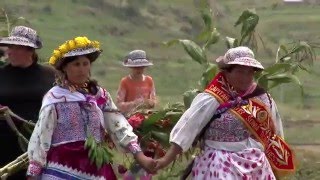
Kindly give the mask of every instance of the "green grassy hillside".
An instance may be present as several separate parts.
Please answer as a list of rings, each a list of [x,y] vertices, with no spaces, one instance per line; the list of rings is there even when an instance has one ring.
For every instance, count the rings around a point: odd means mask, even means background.
[[[197,64],[188,59],[181,47],[165,47],[162,42],[175,38],[181,38],[194,39],[201,29],[202,22],[193,0],[178,0],[174,1],[164,0],[149,1],[143,0],[118,1],[106,0],[97,0],[91,1],[87,0],[55,1],[27,0],[1,0],[0,6],[6,10],[12,18],[22,16],[29,20],[29,25],[38,30],[44,42],[44,48],[39,51],[41,57],[46,60],[50,56],[53,49],[66,40],[76,36],[86,35],[91,39],[100,40],[104,52],[94,69],[93,75],[98,79],[103,86],[107,87],[114,97],[120,78],[126,74],[128,70],[121,66],[121,59],[130,51],[134,49],[145,49],[155,65],[147,71],[154,77],[161,105],[169,101],[181,101],[181,95],[185,90],[195,87],[202,71]],[[219,43],[211,47],[209,57],[213,59],[225,52],[224,36],[239,36],[239,29],[232,26],[243,10],[254,7],[261,19],[257,29],[264,43],[264,48],[261,44],[257,56],[266,65],[270,64],[275,58],[275,53],[279,43],[288,42],[295,40],[307,40],[313,42],[320,42],[317,31],[320,27],[320,13],[317,8],[307,4],[297,5],[285,5],[279,1],[246,0],[238,1],[231,0],[215,1],[210,0],[215,15],[214,22],[222,37]],[[292,115],[287,111],[293,108],[300,109],[303,105],[296,86],[284,86],[280,92],[278,88],[272,92],[276,99],[280,100],[279,104],[285,115]],[[301,77],[306,89],[306,95],[303,102],[311,109],[319,107],[320,93],[318,93],[319,75],[308,76],[304,73]],[[320,114],[311,112],[310,118],[316,117]],[[316,61],[314,70],[318,69],[320,63]],[[286,103],[290,103],[289,108]]]
[[[114,97],[120,78],[126,74],[128,70],[121,66],[121,59],[130,51],[134,49],[142,49],[146,50],[150,58],[155,65],[146,71],[154,77],[161,105],[162,104],[175,101],[181,101],[181,95],[184,91],[195,87],[200,76],[201,72],[200,66],[190,60],[181,47],[177,46],[168,48],[161,43],[174,38],[181,38],[194,39],[201,29],[202,23],[193,0],[178,0],[174,1],[164,0],[147,1],[143,0],[118,1],[106,0],[96,0],[92,1],[86,0],[57,1],[25,0],[1,0],[0,7],[5,8],[11,18],[22,16],[27,18],[31,27],[37,29],[44,42],[44,48],[39,51],[41,57],[46,60],[50,55],[53,49],[66,40],[80,35],[85,35],[92,39],[100,40],[104,51],[99,62],[95,64],[93,76],[97,78],[103,86],[107,87]],[[275,60],[275,53],[279,43],[288,42],[295,40],[308,40],[312,42],[319,42],[319,35],[317,30],[320,29],[320,13],[317,8],[307,4],[299,5],[285,5],[278,1],[247,0],[237,1],[230,0],[216,1],[210,0],[215,17],[215,25],[221,34],[221,41],[210,49],[209,58],[214,59],[225,52],[224,36],[235,36],[239,35],[239,29],[232,26],[243,10],[250,8],[255,8],[260,17],[260,21],[257,31],[261,36],[265,46],[260,46],[257,56],[266,66]],[[281,91],[274,89],[272,93],[279,103],[285,117],[294,118],[305,115],[301,111],[301,107],[308,107],[308,118],[317,118],[320,113],[311,110],[320,107],[319,78],[319,73],[314,75],[302,74],[301,78],[306,90],[306,95],[303,99],[299,94],[299,89],[292,85],[283,86]],[[314,66],[314,70],[319,68],[318,60]],[[296,116],[291,113],[291,108],[295,108]]]

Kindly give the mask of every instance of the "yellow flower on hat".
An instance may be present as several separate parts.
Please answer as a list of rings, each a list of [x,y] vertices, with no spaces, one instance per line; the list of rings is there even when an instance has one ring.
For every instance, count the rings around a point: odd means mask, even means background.
[[[59,46],[59,51],[63,54],[67,53],[69,51],[67,45],[65,44],[61,44],[63,45]]]
[[[58,50],[54,50],[53,52],[53,56],[57,57],[58,59],[61,55],[61,52]]]
[[[54,65],[56,63],[56,59],[53,55],[51,58],[50,56],[49,63],[49,64]]]
[[[69,40],[67,44],[68,44],[68,49],[75,49],[76,45],[75,41],[73,40]]]
[[[83,37],[84,40],[86,44],[91,44],[91,42],[87,37]]]
[[[100,43],[97,41],[91,41],[86,37],[85,36],[81,37],[80,36],[70,40],[66,41],[66,42],[58,47],[59,48],[54,50],[52,55],[49,60],[49,64],[54,65],[61,59],[62,59],[65,54],[76,49],[89,47],[93,48],[100,49]]]
[[[86,46],[87,45],[86,40],[86,39],[82,37],[79,37],[75,38],[76,45],[80,48],[82,48]]]
[[[79,42],[83,41],[83,37],[77,37],[73,39],[77,42]]]
[[[93,46],[94,47],[98,49],[100,49],[100,43],[98,41],[94,41],[92,42]]]

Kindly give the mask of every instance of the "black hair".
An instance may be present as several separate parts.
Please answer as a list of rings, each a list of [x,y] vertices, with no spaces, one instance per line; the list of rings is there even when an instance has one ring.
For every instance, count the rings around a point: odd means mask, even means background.
[[[69,63],[77,59],[77,57],[82,56],[83,56],[87,57],[90,61],[91,63],[97,59],[101,52],[102,51],[98,51],[88,54],[83,55],[75,56],[66,57],[58,61],[56,65],[55,66],[58,70],[62,71],[62,68]]]
[[[35,52],[35,48],[31,47],[27,47],[26,45],[26,47],[28,51],[32,51],[33,52],[32,57],[32,59],[34,63],[38,62],[39,58],[39,57],[36,51]]]
[[[57,65],[61,68],[62,71],[62,68],[68,64],[68,63],[72,62],[77,59],[78,56],[69,56],[71,57],[66,57],[60,60],[61,63]]]
[[[235,65],[230,65],[230,66],[223,68],[221,68],[223,71],[230,72],[235,68]]]
[[[5,51],[1,49],[0,50],[0,58],[4,56],[5,55]]]
[[[227,67],[223,68],[220,69],[227,72],[231,72],[237,65],[233,64],[235,65],[231,65]],[[257,72],[263,70],[255,67],[252,67],[255,69],[253,70]],[[240,64],[239,66],[241,66]]]

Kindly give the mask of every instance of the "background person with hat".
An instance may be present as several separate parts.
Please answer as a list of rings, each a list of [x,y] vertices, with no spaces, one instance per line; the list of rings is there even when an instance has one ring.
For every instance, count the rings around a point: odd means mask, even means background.
[[[91,41],[86,37],[77,37],[66,42],[54,50],[49,62],[53,66],[58,70],[58,77],[56,81],[57,85],[50,89],[44,97],[38,121],[31,137],[28,148],[29,165],[27,175],[33,179],[39,178],[44,179],[103,179],[112,180],[117,179],[110,163],[106,158],[110,156],[107,149],[98,143],[105,143],[105,132],[107,131],[113,142],[118,148],[132,153],[139,164],[144,168],[148,170],[155,166],[154,160],[145,156],[137,142],[137,136],[133,133],[132,128],[124,117],[117,109],[109,93],[90,78],[90,72],[92,63],[98,58],[101,52],[99,42],[95,41]],[[92,159],[93,156],[98,158]]]
[[[170,136],[171,147],[163,158],[158,159],[156,169],[163,168],[172,162],[178,154],[189,149],[200,132],[204,129],[204,134],[200,137],[202,141],[202,152],[197,156],[184,175],[184,179],[191,173],[193,179],[276,179],[271,164],[267,157],[272,146],[264,143],[271,143],[274,138],[280,140],[283,136],[283,130],[282,123],[275,102],[266,91],[258,86],[254,81],[254,74],[264,69],[260,62],[254,58],[254,53],[247,47],[238,47],[229,49],[223,57],[216,59],[221,71],[215,76],[213,80],[204,91],[196,96],[191,105],[185,112],[172,130]],[[278,151],[286,151],[281,153],[287,154],[287,149],[281,147],[280,149],[272,149]],[[283,163],[286,164],[287,159],[284,156]]]
[[[144,72],[145,68],[153,65],[148,59],[145,51],[141,50],[134,50],[129,53],[126,57],[123,63],[123,66],[130,68],[130,74],[126,76],[121,79],[117,94],[117,105],[123,113],[129,113],[138,107],[151,108],[155,107],[156,101],[156,94],[154,82],[151,76],[145,75]]]
[[[27,120],[37,120],[39,111],[40,110],[42,98],[47,91],[53,86],[55,76],[55,72],[53,68],[39,64],[38,61],[38,56],[35,50],[42,48],[42,43],[36,31],[28,27],[22,26],[15,26],[8,37],[0,38],[0,46],[6,46],[6,53],[7,57],[4,65],[0,67],[0,104],[4,106],[8,106],[14,113]],[[0,167],[1,167],[14,160],[23,152],[18,143],[17,137],[7,124],[5,120],[0,119],[0,143],[6,145],[7,152],[11,152],[8,154],[0,156]],[[23,172],[19,172],[13,175],[12,179],[23,179],[25,176],[25,171]],[[23,132],[25,136],[29,137],[30,135],[23,131],[20,123],[15,125]]]

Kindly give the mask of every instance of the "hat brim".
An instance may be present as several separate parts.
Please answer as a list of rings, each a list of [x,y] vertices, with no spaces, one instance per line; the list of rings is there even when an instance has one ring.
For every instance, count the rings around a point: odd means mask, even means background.
[[[233,61],[226,63],[228,65],[239,65],[252,67],[257,68],[263,70],[264,68],[260,62],[253,58],[245,57],[240,57],[242,58],[237,58]]]
[[[122,63],[123,66],[128,67],[146,67],[151,66],[154,64],[150,62],[146,59],[134,59],[136,60],[132,61],[132,63]],[[139,62],[139,60],[142,60],[142,62]],[[146,62],[143,62],[144,61]]]
[[[67,62],[66,59],[68,59],[70,57],[80,56],[87,55],[91,63],[95,61],[100,55],[102,52],[102,50],[95,48],[89,48],[92,50],[86,50],[81,53],[80,52],[80,51],[76,53],[75,52],[73,53],[69,53],[71,52],[65,53],[69,55],[64,55],[62,59],[58,60],[58,61],[54,66],[56,69],[61,70],[63,66],[72,61]]]
[[[29,41],[27,38],[19,37],[15,36],[11,36],[9,37],[1,38],[0,41],[0,46],[16,45],[23,46],[31,47],[36,49],[40,49],[42,47],[40,47],[34,43]]]
[[[75,56],[78,56],[90,54],[95,52],[99,52],[97,51],[101,52],[101,50],[93,47],[89,47],[91,48],[81,48],[75,49],[66,53],[67,54],[64,54],[63,58]]]

